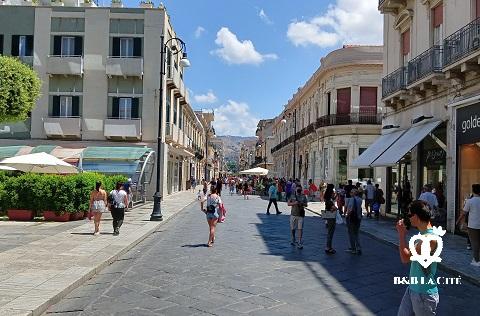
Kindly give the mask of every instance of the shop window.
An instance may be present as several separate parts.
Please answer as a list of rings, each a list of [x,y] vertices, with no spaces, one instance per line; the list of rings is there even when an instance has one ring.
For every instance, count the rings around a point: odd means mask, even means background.
[[[337,172],[336,179],[337,184],[343,183],[344,185],[347,181],[347,179],[348,173],[347,175],[348,166],[348,162],[347,164],[348,158],[348,150],[346,149],[338,149],[337,154],[337,159],[338,157],[337,164]]]
[[[459,181],[458,190],[458,196],[457,209],[463,209],[464,204],[466,199],[470,198],[472,191],[472,184],[480,183],[480,142],[478,143],[470,144],[466,144],[459,146],[459,164],[458,177]],[[456,213],[457,217],[458,217],[458,212]]]
[[[358,179],[361,180],[374,179],[374,168],[359,168],[358,171]],[[359,151],[359,156],[364,152],[367,148],[360,148]]]

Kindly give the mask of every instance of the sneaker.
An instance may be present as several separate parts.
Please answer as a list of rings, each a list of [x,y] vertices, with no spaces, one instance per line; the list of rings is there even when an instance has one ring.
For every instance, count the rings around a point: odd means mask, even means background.
[[[467,250],[472,250],[471,245],[467,245]]]
[[[275,214],[278,215],[283,214],[281,213],[283,212],[279,211]]]
[[[480,261],[478,261],[478,262],[473,259],[472,258],[472,262],[470,264],[477,267],[480,267]]]
[[[92,235],[97,236],[101,235],[100,234],[100,232],[96,232]]]
[[[270,213],[271,212],[267,211],[266,215],[270,215]]]
[[[297,248],[299,249],[303,249],[303,242],[299,242],[298,244],[297,242]]]

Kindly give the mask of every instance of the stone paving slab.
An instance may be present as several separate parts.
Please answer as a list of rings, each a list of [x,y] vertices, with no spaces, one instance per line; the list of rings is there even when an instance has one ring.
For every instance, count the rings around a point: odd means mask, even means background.
[[[455,275],[456,274],[480,286],[480,268],[470,265],[472,258],[471,251],[466,249],[466,238],[458,235],[447,233],[443,238],[442,262],[438,265],[443,269]],[[396,220],[387,217],[377,221],[377,220],[364,217],[361,224],[360,230],[364,233],[376,239],[392,246],[398,249],[398,235],[395,228]],[[307,209],[319,216],[324,208],[324,203],[318,202],[310,202]],[[417,233],[413,229],[408,232],[410,237]]]
[[[93,236],[93,221],[88,220],[63,223],[41,222],[20,222],[0,221],[0,228],[2,235],[0,242],[0,315],[24,316],[29,315],[41,315],[50,305],[54,304],[77,287],[90,279],[112,263],[148,236],[158,230],[161,225],[176,215],[183,209],[194,201],[196,196],[193,191],[184,191],[166,197],[162,203],[163,222],[149,222],[152,206],[152,202],[139,206],[126,213],[125,220],[120,232],[120,236],[113,236],[112,231],[111,217],[109,213],[104,214],[100,227],[101,236]]]

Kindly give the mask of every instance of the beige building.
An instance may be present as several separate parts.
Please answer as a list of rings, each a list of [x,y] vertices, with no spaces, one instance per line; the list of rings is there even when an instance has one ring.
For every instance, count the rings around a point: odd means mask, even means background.
[[[96,7],[95,3],[66,0],[62,2],[41,0],[37,6],[28,1],[7,0],[0,8],[0,37],[2,54],[16,56],[33,67],[42,81],[41,97],[27,122],[0,124],[0,146],[25,145],[53,145],[71,148],[95,146],[108,151],[110,147],[149,147],[156,153],[160,96],[163,96],[162,105],[163,153],[161,166],[163,173],[162,193],[167,194],[187,188],[189,179],[194,176],[200,178],[203,171],[202,162],[207,130],[210,126],[214,116],[201,122],[203,115],[196,115],[190,105],[188,92],[183,79],[186,72],[181,63],[182,54],[173,54],[177,41],[169,41],[166,56],[166,72],[163,85],[164,89],[160,94],[160,60],[161,34],[167,41],[176,36],[165,8],[126,8],[116,7]]]
[[[240,171],[252,168],[255,166],[255,156],[257,144],[257,140],[245,140],[241,145],[240,151],[239,162],[238,167],[239,165],[239,171]]]
[[[435,221],[451,231],[455,231],[455,221],[466,197],[470,194],[471,184],[480,182],[480,121],[477,116],[480,111],[480,82],[478,60],[480,53],[480,37],[478,30],[480,11],[480,1],[475,0],[455,1],[432,0],[428,1],[414,0],[405,1],[379,0],[379,9],[384,15],[384,64],[382,86],[382,98],[387,110],[383,125],[393,127],[379,138],[374,147],[383,149],[376,152],[372,150],[363,157],[364,162],[377,167],[386,167],[387,205],[394,212],[399,212],[398,200],[403,201],[402,195],[411,185],[412,197],[417,199],[424,184],[431,184],[436,188],[440,206],[436,213]]]
[[[337,184],[344,183],[349,179],[372,179],[378,183],[382,177],[381,169],[358,168],[351,165],[352,161],[368,147],[380,134],[382,109],[381,105],[380,82],[382,70],[382,47],[372,46],[344,46],[321,59],[321,64],[305,85],[301,87],[276,118],[273,127],[275,145],[272,149],[274,172],[278,177],[299,178],[305,185],[310,178],[318,184],[322,181]]]
[[[275,120],[273,119],[265,119],[258,122],[257,127],[256,134],[258,141],[256,145],[255,164],[256,167],[261,167],[269,170],[269,174],[275,176],[275,174],[272,174],[273,168],[273,156],[271,150],[274,145],[273,128]]]

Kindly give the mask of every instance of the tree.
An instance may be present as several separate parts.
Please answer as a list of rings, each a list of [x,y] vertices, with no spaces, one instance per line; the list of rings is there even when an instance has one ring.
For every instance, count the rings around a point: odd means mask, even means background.
[[[4,56],[0,56],[0,122],[10,122],[26,120],[29,114],[34,107],[36,102],[39,97],[40,93],[41,82],[36,72],[31,68],[16,58]]]

